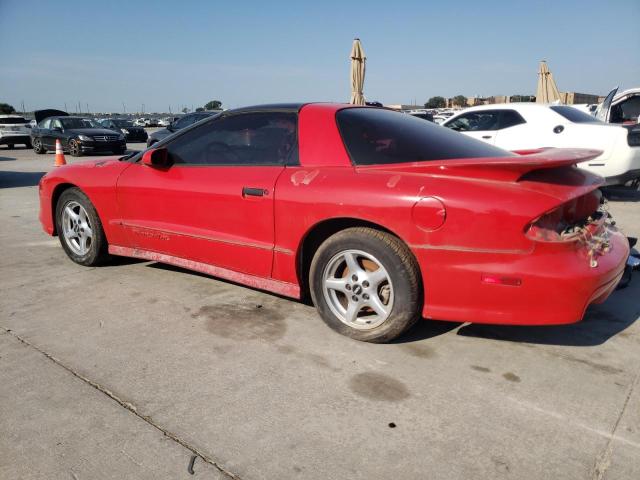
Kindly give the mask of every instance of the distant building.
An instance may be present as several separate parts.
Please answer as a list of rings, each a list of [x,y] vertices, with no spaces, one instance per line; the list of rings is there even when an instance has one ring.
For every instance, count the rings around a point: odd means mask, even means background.
[[[599,99],[602,97],[592,94],[588,94],[573,92],[561,92],[560,99],[563,104],[595,104],[600,103]]]

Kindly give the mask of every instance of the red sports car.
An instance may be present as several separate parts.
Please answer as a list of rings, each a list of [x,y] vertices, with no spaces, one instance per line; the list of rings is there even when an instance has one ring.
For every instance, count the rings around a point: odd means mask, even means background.
[[[69,258],[82,265],[97,265],[112,255],[128,256],[176,265],[294,298],[310,296],[328,326],[357,340],[384,342],[395,338],[421,317],[451,321],[525,325],[573,323],[580,320],[589,304],[604,301],[622,276],[629,249],[626,239],[613,228],[599,196],[602,179],[574,166],[598,155],[598,151],[550,149],[513,154],[423,120],[381,108],[312,103],[268,105],[229,111],[202,121],[132,156],[71,164],[47,174],[40,183],[41,221],[46,233],[58,236]]]

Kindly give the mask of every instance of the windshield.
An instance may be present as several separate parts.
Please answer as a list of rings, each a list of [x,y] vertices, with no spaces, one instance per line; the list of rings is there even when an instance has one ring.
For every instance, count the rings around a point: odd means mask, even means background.
[[[21,117],[12,117],[6,118],[0,118],[0,124],[21,124],[28,123],[28,122],[25,118]]]
[[[93,128],[97,128],[98,126],[96,122],[92,120],[79,118],[68,117],[66,118],[59,118],[59,120],[62,124],[63,128],[68,129],[76,129]]]
[[[121,128],[126,127],[132,127],[134,126],[132,121],[128,120],[122,120],[116,119],[118,120],[113,120],[113,122],[116,126]]]
[[[337,121],[342,138],[354,164],[361,165],[387,164],[434,160],[514,156],[514,154],[451,130],[409,115],[378,108],[348,108],[337,112]]]
[[[573,107],[567,106],[550,106],[549,108],[563,117],[568,120],[575,123],[601,123],[598,119],[588,114]]]

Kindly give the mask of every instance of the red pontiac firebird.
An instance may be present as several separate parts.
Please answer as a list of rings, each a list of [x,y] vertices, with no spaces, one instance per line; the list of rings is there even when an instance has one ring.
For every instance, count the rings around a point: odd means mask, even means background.
[[[96,266],[115,254],[172,264],[297,299],[310,295],[322,319],[334,330],[359,340],[384,343],[398,336],[421,317],[462,322],[531,325],[579,322],[589,304],[605,301],[621,277],[629,250],[627,240],[613,228],[598,191],[603,179],[574,166],[597,156],[598,151],[550,149],[517,153],[507,152],[423,120],[381,108],[315,103],[267,105],[223,112],[176,133],[143,152],[116,159],[104,159],[67,165],[44,176],[40,184],[40,219],[47,234],[59,236],[62,247],[75,263]]]

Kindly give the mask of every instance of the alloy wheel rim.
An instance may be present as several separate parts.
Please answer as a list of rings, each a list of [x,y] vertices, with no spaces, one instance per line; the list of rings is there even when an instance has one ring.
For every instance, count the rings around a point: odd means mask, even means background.
[[[64,238],[66,243],[69,247],[76,255],[83,256],[89,252],[93,244],[93,235],[92,226],[90,222],[89,217],[84,207],[77,202],[71,201],[64,206],[62,218],[62,226]]]
[[[70,145],[70,149],[73,156],[77,155],[79,149],[78,144],[77,142],[73,141],[72,141]]]
[[[380,261],[373,256],[361,250],[350,249],[340,252],[332,257],[323,271],[323,291],[324,297],[332,313],[344,324],[359,330],[368,330],[378,327],[388,319],[393,307],[394,297],[393,286],[390,276]]]

